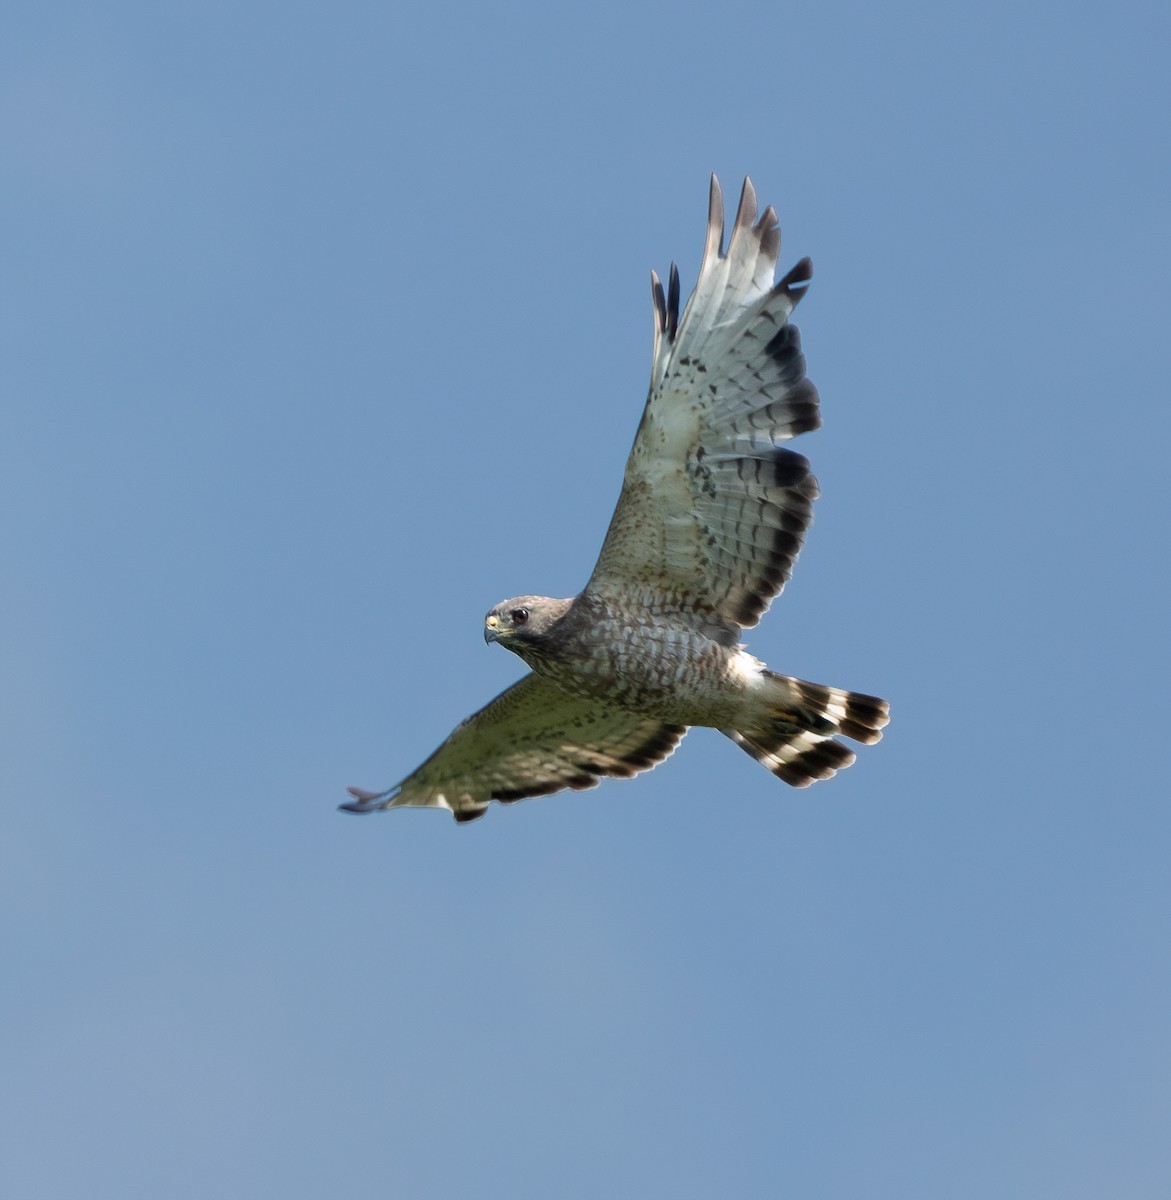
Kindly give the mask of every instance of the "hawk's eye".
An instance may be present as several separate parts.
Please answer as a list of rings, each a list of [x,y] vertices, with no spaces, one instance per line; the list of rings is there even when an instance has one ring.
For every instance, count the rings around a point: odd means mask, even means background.
[[[528,620],[529,612],[526,608],[521,607],[511,611],[510,616],[511,620],[514,625],[522,625]]]

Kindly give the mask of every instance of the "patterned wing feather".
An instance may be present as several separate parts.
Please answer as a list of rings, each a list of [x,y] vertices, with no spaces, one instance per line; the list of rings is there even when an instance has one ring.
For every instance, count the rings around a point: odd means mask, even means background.
[[[447,808],[461,823],[482,816],[492,799],[504,802],[551,794],[566,788],[581,790],[596,786],[603,776],[629,777],[651,767],[670,755],[685,733],[686,726],[673,725],[618,709],[603,700],[571,695],[540,676],[529,674],[460,724],[428,760],[394,788],[379,794],[350,788],[356,802],[341,806],[344,810],[359,813],[402,807]]]
[[[774,281],[781,239],[776,215],[771,206],[757,219],[756,195],[746,179],[727,252],[723,248],[723,200],[713,175],[706,246],[697,284],[680,318],[678,273],[672,265],[667,292],[652,273],[655,331],[650,393],[628,462],[619,501],[588,588],[591,593],[695,615],[698,624],[727,645],[735,642],[741,627],[754,625],[788,579],[810,521],[818,487],[805,458],[783,447],[785,441],[820,425],[818,394],[806,375],[798,330],[786,322],[811,279],[811,263],[805,258],[778,283]]]

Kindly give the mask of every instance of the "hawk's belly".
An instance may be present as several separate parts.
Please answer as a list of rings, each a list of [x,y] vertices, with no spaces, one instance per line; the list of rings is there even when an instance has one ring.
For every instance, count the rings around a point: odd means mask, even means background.
[[[621,707],[677,724],[730,727],[744,708],[746,697],[745,662],[756,663],[737,649],[724,647],[691,629],[651,620],[625,624],[613,618],[597,621],[566,639],[556,658],[530,662],[534,669],[572,692],[605,697]]]

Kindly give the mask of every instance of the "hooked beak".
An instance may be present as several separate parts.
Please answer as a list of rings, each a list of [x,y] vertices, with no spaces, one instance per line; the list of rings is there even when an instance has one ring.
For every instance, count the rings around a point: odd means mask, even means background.
[[[501,626],[499,617],[494,614],[490,614],[485,620],[484,639],[487,644],[497,641],[505,631]]]

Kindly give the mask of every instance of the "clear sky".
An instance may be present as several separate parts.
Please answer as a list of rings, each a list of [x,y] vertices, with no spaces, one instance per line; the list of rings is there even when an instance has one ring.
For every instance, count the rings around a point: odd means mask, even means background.
[[[551,4],[10,3],[0,30],[0,737],[0,1062],[0,1193],[19,1198],[450,1197],[1150,1198],[1171,1195],[1171,905],[1168,664],[1169,13],[1166,4]],[[637,780],[493,810],[464,829],[443,813],[341,814],[345,785],[388,786],[524,668],[480,636],[484,611],[505,595],[579,589],[601,541],[645,394],[652,329],[648,271],[678,259],[686,292],[696,277],[713,169],[733,199],[746,172],[782,217],[784,266],[811,254],[815,280],[798,316],[826,427],[802,440],[824,490],[794,581],[749,642],[777,670],[891,698],[889,736],[833,782],[794,793],[713,731],[695,731],[667,764]]]

